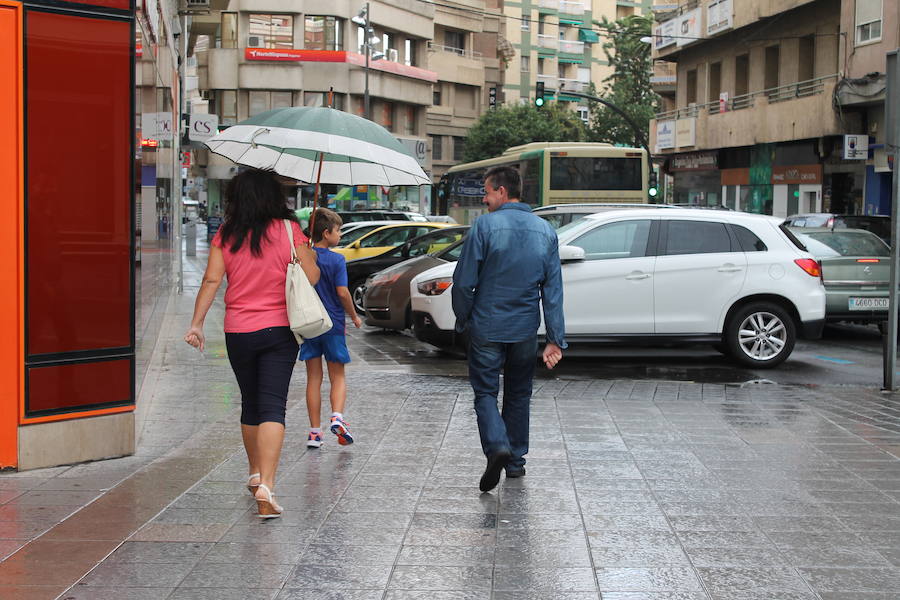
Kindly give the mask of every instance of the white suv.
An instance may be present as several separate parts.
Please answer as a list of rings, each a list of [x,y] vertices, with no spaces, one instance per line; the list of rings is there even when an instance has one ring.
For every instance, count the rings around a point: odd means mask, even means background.
[[[824,324],[825,296],[820,265],[775,217],[735,212],[682,209],[662,211],[627,210],[590,215],[558,230],[564,289],[564,307],[567,342],[636,344],[686,342],[707,342],[732,355],[739,363],[756,368],[774,367],[789,357],[797,337],[819,338]],[[455,320],[448,291],[456,263],[448,263],[421,273],[410,282],[414,331],[419,339],[442,347],[461,343],[453,331]]]

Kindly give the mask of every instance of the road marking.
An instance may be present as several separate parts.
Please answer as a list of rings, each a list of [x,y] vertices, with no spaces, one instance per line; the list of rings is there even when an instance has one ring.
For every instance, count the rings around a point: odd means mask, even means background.
[[[815,358],[825,361],[832,362],[838,364],[845,364],[843,365],[855,364],[855,362],[847,360],[835,358],[819,355],[815,355]]]

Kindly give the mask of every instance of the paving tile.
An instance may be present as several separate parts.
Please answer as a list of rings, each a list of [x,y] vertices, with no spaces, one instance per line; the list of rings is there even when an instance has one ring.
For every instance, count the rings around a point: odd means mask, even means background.
[[[801,567],[797,570],[809,583],[816,592],[896,592],[900,587],[900,570],[891,568],[806,568]]]
[[[353,569],[346,569],[340,566],[304,565],[298,565],[284,587],[287,589],[292,588],[304,588],[308,591],[321,589],[344,590],[373,589],[382,590],[386,588],[392,569],[387,565],[380,565],[360,566]]]
[[[179,587],[200,588],[209,588],[274,589],[280,589],[284,584],[294,565],[259,563],[215,563],[202,560],[194,566],[184,578]]]
[[[494,576],[494,588],[496,592],[505,591],[509,592],[514,591],[533,593],[543,593],[550,596],[562,595],[572,592],[593,592],[597,590],[593,571],[589,568],[571,568],[529,567],[514,570],[502,569],[496,570]]]
[[[663,567],[602,567],[596,569],[599,590],[605,595],[607,591],[631,591],[652,592],[675,591],[700,591],[702,588],[694,570],[688,567],[667,566]]]
[[[697,570],[705,588],[710,594],[726,596],[737,593],[753,593],[761,595],[769,595],[780,598],[781,594],[788,593],[806,593],[810,591],[809,587],[800,575],[795,569],[774,567],[701,567]]]
[[[389,589],[404,590],[413,590],[421,593],[436,590],[463,590],[480,591],[491,586],[493,568],[489,566],[476,567],[460,566],[443,566],[431,565],[427,566],[399,565],[393,569],[388,586]]]

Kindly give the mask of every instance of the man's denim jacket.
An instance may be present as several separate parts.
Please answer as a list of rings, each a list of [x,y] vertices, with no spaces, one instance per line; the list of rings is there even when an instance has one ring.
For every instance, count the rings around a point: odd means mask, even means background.
[[[452,301],[458,333],[468,328],[471,336],[494,342],[520,342],[534,336],[540,324],[539,305],[543,305],[547,340],[565,349],[562,281],[557,237],[552,227],[544,220],[531,213],[529,205],[518,202],[502,204],[496,211],[478,217],[466,238],[453,276]]]

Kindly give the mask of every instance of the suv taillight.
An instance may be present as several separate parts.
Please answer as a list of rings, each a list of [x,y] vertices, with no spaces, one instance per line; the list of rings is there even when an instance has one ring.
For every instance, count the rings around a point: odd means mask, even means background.
[[[815,259],[807,258],[802,259],[795,259],[795,263],[808,274],[813,277],[817,277],[821,280],[823,279],[821,263]]]

